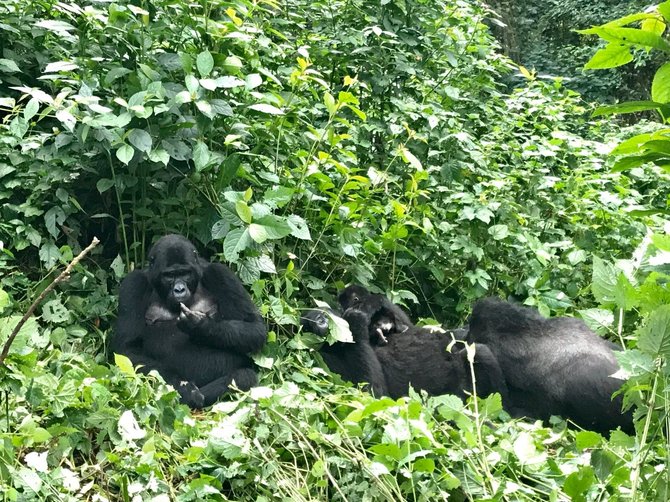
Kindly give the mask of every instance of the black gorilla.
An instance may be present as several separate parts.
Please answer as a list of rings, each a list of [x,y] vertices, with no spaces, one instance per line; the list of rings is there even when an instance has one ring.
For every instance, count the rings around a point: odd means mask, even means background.
[[[356,294],[348,294],[354,286],[350,286],[340,296],[340,302],[344,298],[351,309],[357,309],[366,313],[370,319],[369,332],[377,328],[374,320],[385,319],[390,327],[386,344],[374,346],[374,352],[382,367],[388,393],[391,397],[396,398],[407,395],[410,385],[418,390],[423,390],[432,395],[453,394],[463,398],[474,390],[471,372],[466,349],[462,347],[451,352],[447,350],[453,340],[452,336],[442,330],[436,331],[428,327],[415,327],[401,309],[382,295],[369,293],[363,288],[355,290]],[[473,364],[477,394],[481,397],[497,392],[501,394],[504,403],[507,399],[507,390],[502,372],[495,357],[486,345],[476,344]],[[406,327],[400,334],[397,330],[398,324]]]
[[[331,345],[324,343],[319,352],[331,371],[340,375],[343,379],[356,383],[367,383],[373,394],[377,397],[381,397],[387,393],[381,366],[370,344],[368,330],[370,319],[365,313],[352,309],[348,309],[343,316],[348,323],[355,343],[337,342]],[[313,309],[306,312],[301,319],[301,324],[304,330],[325,338],[329,330],[329,319],[324,309]],[[331,315],[338,316],[332,309],[326,309]]]
[[[343,311],[355,306],[359,305],[371,296],[375,296],[377,302],[381,302],[380,307],[366,313],[372,316],[369,331],[371,342],[376,345],[385,345],[388,341],[388,336],[397,333],[402,333],[414,325],[408,316],[401,307],[393,303],[384,296],[370,293],[365,287],[358,285],[350,285],[341,292],[338,296],[338,300]]]
[[[141,371],[146,373],[153,369],[157,370],[166,381],[178,390],[183,402],[195,409],[210,405],[226,392],[233,381],[239,389],[246,390],[256,384],[257,380],[252,359],[247,355],[262,349],[267,337],[266,326],[245,288],[231,270],[221,263],[210,263],[200,257],[192,243],[181,235],[167,235],[158,240],[149,253],[149,269],[132,271],[121,283],[119,297],[119,315],[111,348],[114,352],[128,356],[134,365],[142,365]]]
[[[587,429],[606,432],[620,426],[628,432],[632,429],[631,413],[622,414],[622,396],[613,399],[612,394],[621,387],[622,381],[612,377],[619,368],[610,344],[591,331],[581,320],[563,317],[547,319],[541,316],[535,309],[514,305],[496,298],[488,298],[476,302],[470,321],[468,340],[487,344],[498,360],[510,392],[511,411],[512,415],[546,419],[553,415],[560,415]]]
[[[375,351],[384,372],[388,393],[393,398],[407,395],[410,385],[418,390],[423,390],[432,395],[453,394],[465,399],[467,393],[473,393],[473,382],[466,349],[454,347],[450,353],[448,348],[453,338],[444,332],[412,325],[404,333],[388,337],[388,344],[375,347]],[[504,403],[507,399],[507,390],[501,369],[491,350],[485,344],[476,344],[473,364],[477,396],[484,397],[496,392],[500,393]],[[393,320],[393,312],[388,310],[383,302],[371,295],[360,308],[367,312],[377,309],[383,311],[379,315]]]

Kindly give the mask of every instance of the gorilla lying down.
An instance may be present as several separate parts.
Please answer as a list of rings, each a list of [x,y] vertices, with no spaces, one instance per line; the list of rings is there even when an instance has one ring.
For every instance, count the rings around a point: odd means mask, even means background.
[[[496,298],[486,298],[475,303],[469,326],[468,341],[489,346],[500,364],[509,390],[510,413],[514,416],[525,416],[546,420],[552,415],[558,415],[571,420],[581,427],[600,432],[606,432],[620,426],[626,432],[632,431],[632,413],[622,413],[622,397],[611,397],[621,386],[622,381],[612,377],[619,369],[611,344],[594,333],[579,319],[561,317],[546,319],[534,309],[511,304]]]
[[[371,294],[362,288],[355,293],[346,290],[340,297],[343,307],[347,306],[343,317],[349,322],[355,343],[351,344],[339,342],[330,346],[326,345],[319,351],[329,368],[352,382],[369,382],[376,397],[384,394],[396,399],[407,395],[411,386],[418,390],[424,390],[432,395],[453,394],[464,398],[474,390],[467,354],[465,348],[452,352],[446,351],[453,338],[444,333],[414,326],[401,309],[382,295]],[[477,345],[474,361],[475,383],[478,396],[485,396],[498,391],[506,400],[506,389],[501,371],[495,359],[486,346]],[[325,337],[328,331],[328,322],[326,314],[318,310],[310,310],[302,319],[304,329]],[[379,336],[379,328],[385,336]]]
[[[383,342],[372,346],[383,370],[389,396],[396,398],[407,395],[410,385],[417,390],[424,390],[431,395],[454,394],[464,399],[476,389],[477,395],[483,397],[498,392],[506,403],[507,389],[501,369],[489,348],[481,344],[476,344],[473,364],[475,380],[473,385],[472,375],[465,347],[449,348],[455,338],[443,330],[415,326],[400,307],[394,304],[383,295],[370,293],[363,287],[354,285],[345,289],[338,298],[343,307],[347,306],[365,312],[371,319],[369,327],[371,339],[381,342],[382,338],[373,336],[380,328],[384,330]]]
[[[343,379],[356,383],[367,383],[369,389],[377,398],[387,394],[383,371],[370,343],[369,334],[370,317],[363,312],[352,309],[348,309],[343,317],[348,323],[355,343],[337,342],[331,345],[324,343],[319,352],[330,370],[340,375]],[[313,309],[306,312],[301,319],[301,324],[304,330],[315,334],[325,339],[329,331],[329,316],[339,316],[331,309]]]
[[[125,355],[145,373],[155,370],[180,393],[182,401],[194,409],[211,405],[222,395],[226,393],[233,382],[240,389],[247,390],[256,384],[257,376],[249,354],[260,350],[266,342],[267,330],[262,318],[241,282],[230,269],[220,263],[210,263],[200,257],[192,243],[181,235],[167,235],[158,240],[149,252],[149,269],[132,271],[121,283],[119,297],[119,313],[114,337],[111,344],[113,352]]]

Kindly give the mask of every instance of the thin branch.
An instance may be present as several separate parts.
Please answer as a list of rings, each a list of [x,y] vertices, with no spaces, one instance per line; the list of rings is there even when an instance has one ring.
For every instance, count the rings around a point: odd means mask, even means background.
[[[13,342],[22,327],[34,312],[37,307],[44,299],[55,287],[56,285],[69,279],[72,269],[100,242],[95,236],[90,245],[86,248],[77,256],[73,260],[57,278],[46,288],[42,292],[32,304],[18,323],[5,343],[3,347],[2,353],[0,353],[0,365],[3,365]]]

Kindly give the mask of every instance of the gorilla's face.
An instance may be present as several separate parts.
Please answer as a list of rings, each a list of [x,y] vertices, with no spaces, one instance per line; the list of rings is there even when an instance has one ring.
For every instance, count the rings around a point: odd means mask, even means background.
[[[329,333],[329,319],[327,314],[322,310],[313,309],[305,313],[301,318],[301,324],[304,330],[315,334],[319,336],[324,337]]]
[[[179,235],[168,235],[161,238],[152,248],[149,254],[149,280],[161,299],[165,307],[175,312],[179,311],[182,303],[188,307],[192,304],[197,288],[202,276],[202,270],[200,265],[197,251],[191,242]]]

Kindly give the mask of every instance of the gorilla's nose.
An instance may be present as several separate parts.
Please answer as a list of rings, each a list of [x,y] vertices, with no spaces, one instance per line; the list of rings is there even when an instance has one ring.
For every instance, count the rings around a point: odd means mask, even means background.
[[[173,294],[177,297],[181,297],[185,295],[187,290],[186,285],[182,283],[179,283],[174,285],[173,290]]]

